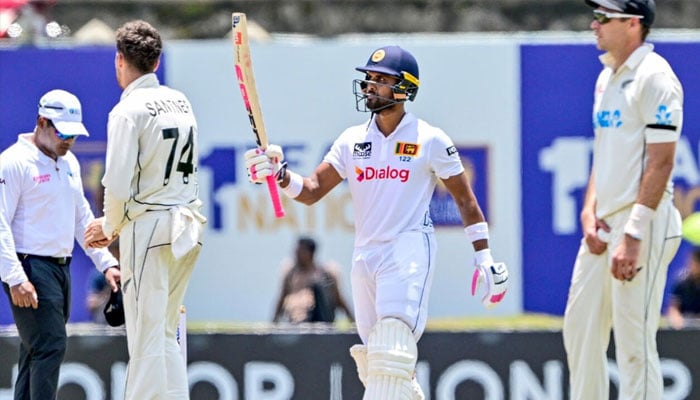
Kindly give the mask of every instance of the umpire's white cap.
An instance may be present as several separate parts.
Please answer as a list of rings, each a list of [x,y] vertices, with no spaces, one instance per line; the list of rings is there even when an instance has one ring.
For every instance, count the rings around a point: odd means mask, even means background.
[[[64,90],[56,89],[48,92],[41,97],[38,107],[38,114],[50,120],[59,132],[66,135],[79,135],[90,136],[82,121],[82,115],[81,104],[76,96]]]

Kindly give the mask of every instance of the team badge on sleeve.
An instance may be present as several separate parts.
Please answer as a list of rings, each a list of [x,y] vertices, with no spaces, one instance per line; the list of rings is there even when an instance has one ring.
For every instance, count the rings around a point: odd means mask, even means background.
[[[669,126],[672,125],[672,118],[671,120],[672,113],[669,111],[667,106],[662,104],[663,105],[659,105],[657,113],[655,115],[656,121],[657,119],[657,124],[661,125],[665,125]]]
[[[454,155],[458,153],[457,149],[454,145],[447,148],[446,149],[447,155],[450,156]]]

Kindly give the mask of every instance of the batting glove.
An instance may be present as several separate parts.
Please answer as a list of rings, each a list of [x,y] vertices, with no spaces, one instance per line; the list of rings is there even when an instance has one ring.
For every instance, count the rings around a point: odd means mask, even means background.
[[[485,292],[482,298],[482,304],[487,308],[491,308],[503,300],[507,291],[509,274],[505,263],[494,263],[489,248],[475,252],[475,270],[472,278],[471,293],[474,296],[479,285],[483,283],[485,287]]]
[[[244,154],[246,168],[249,180],[254,183],[261,184],[265,182],[267,176],[276,175],[280,170],[284,155],[280,146],[276,145],[269,145],[265,151],[259,148],[254,148],[246,151]]]

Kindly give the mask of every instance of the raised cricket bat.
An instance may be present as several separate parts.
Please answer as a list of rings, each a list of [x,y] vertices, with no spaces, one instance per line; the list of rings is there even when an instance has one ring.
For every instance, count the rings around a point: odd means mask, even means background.
[[[252,62],[248,37],[247,22],[245,13],[235,12],[232,15],[232,37],[234,49],[234,65],[239,88],[248,114],[251,127],[255,136],[258,147],[264,151],[267,147],[269,142],[265,129],[252,67]],[[285,212],[282,206],[275,177],[271,175],[267,177],[267,184],[272,201],[275,215],[278,218],[284,217]]]

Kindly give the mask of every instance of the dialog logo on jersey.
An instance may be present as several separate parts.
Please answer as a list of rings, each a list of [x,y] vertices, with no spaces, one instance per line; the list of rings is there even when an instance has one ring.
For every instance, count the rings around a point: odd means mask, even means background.
[[[399,142],[397,142],[395,149],[395,154],[401,156],[409,156],[413,157],[418,155],[419,150],[420,146],[419,144]]]
[[[360,182],[374,180],[398,180],[403,183],[409,179],[410,171],[407,169],[396,169],[388,165],[383,168],[366,167],[364,170],[358,167],[355,167],[356,177],[357,181]]]
[[[456,146],[449,146],[451,147],[447,147],[446,150],[448,156],[452,156],[458,153]]]
[[[371,157],[372,147],[372,142],[363,142],[361,143],[355,143],[353,147],[353,159],[368,159]]]

